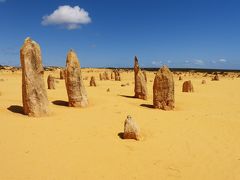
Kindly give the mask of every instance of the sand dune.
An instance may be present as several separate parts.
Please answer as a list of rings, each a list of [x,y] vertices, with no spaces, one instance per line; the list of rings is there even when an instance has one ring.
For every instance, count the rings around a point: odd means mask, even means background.
[[[116,180],[120,179],[155,180],[172,180],[176,179],[193,180],[240,180],[240,78],[231,78],[232,73],[225,77],[220,76],[220,81],[211,81],[211,77],[202,78],[204,73],[182,76],[183,81],[178,80],[179,76],[175,74],[175,111],[165,111],[152,108],[152,89],[154,76],[154,72],[147,72],[148,81],[147,85],[148,93],[148,101],[132,98],[134,94],[134,76],[133,71],[120,73],[122,81],[99,81],[99,73],[106,70],[96,69],[92,72],[87,69],[83,69],[83,77],[89,76],[84,82],[88,95],[90,105],[86,108],[71,108],[66,106],[68,101],[64,80],[57,79],[56,90],[47,90],[51,113],[49,117],[32,118],[22,114],[21,85],[21,72],[0,71],[0,127],[0,180],[88,180],[99,179]],[[118,134],[123,132],[123,122],[130,114],[140,127],[142,139],[138,141],[132,140],[122,140]],[[182,93],[182,83],[186,80],[191,80],[194,87],[194,93]],[[97,87],[89,87],[90,76],[95,76]],[[47,86],[47,78],[50,72],[45,72],[44,77]],[[59,69],[52,74],[59,78]],[[202,79],[206,79],[206,84],[201,84]],[[129,86],[120,86],[129,82]],[[110,87],[110,92],[105,91]]]

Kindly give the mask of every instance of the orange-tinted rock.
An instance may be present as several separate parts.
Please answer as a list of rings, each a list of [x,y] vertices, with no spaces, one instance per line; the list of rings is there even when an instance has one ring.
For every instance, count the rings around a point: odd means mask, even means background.
[[[115,70],[114,73],[115,77],[115,81],[121,81],[120,72],[117,70]]]
[[[48,87],[48,89],[55,89],[55,78],[50,74],[48,77],[47,81]]]
[[[111,79],[114,79],[114,74],[115,73],[111,72]]]
[[[95,86],[96,87],[95,77],[93,76],[91,76],[90,85],[91,86]]]
[[[165,110],[170,110],[174,109],[175,105],[174,90],[174,81],[173,76],[171,72],[167,66],[162,66],[164,67],[160,68],[155,77],[153,87],[153,105],[156,109],[157,108]]]
[[[146,100],[147,98],[147,84],[146,79],[139,66],[137,57],[135,57],[134,62],[134,69],[135,83],[134,93],[135,91],[135,97],[138,98]]]
[[[73,50],[70,50],[67,55],[66,66],[66,76],[65,78],[67,91],[69,102],[69,106],[72,107],[84,107],[88,106],[88,102],[87,93],[85,89],[85,87],[83,83],[80,65],[79,61],[76,54]]]
[[[24,114],[31,116],[37,117],[38,116],[44,116],[48,114],[49,114],[49,109],[48,107],[49,103],[47,97],[47,92],[45,87],[44,78],[44,69],[42,63],[41,50],[39,45],[34,41],[29,38],[27,38],[24,43],[20,51],[20,55],[22,71],[22,96],[23,108]]]
[[[99,73],[99,78],[102,82],[103,78],[102,75],[103,74]]]
[[[193,86],[190,80],[189,81],[185,81],[183,84],[182,88],[182,92],[194,92]]]
[[[146,71],[142,71],[143,74],[146,82],[147,82],[147,76]]]
[[[66,70],[62,69],[60,71],[60,79],[65,79],[65,71]]]
[[[212,81],[219,81],[219,77],[217,73],[212,79]]]
[[[206,80],[202,80],[202,84],[206,84]]]
[[[103,79],[105,80],[109,80],[109,77],[107,72],[105,71],[103,74]]]

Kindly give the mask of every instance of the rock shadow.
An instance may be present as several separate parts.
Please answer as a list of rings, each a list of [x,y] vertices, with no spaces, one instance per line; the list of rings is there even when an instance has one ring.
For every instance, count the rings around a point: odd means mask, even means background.
[[[52,101],[52,102],[54,105],[63,106],[67,106],[68,108],[68,102],[67,101],[57,100],[56,101]]]
[[[24,115],[23,107],[18,105],[12,105],[6,109],[8,109],[8,110],[14,113],[16,113]]]
[[[155,109],[153,105],[149,104],[141,104],[140,106],[149,108],[154,109]]]
[[[118,134],[118,135],[120,139],[124,139],[124,134],[125,133],[121,132],[119,133]]]
[[[123,95],[119,95],[119,96],[127,98],[137,98],[134,96]]]

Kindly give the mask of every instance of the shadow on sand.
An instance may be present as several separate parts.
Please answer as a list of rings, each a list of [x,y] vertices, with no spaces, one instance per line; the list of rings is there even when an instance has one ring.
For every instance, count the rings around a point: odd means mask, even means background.
[[[135,98],[135,96],[122,95],[119,95],[119,96],[127,98]]]
[[[54,105],[63,106],[68,106],[68,102],[67,101],[57,100],[56,101],[52,101],[52,102]]]
[[[124,134],[125,133],[121,132],[119,133],[118,134],[118,135],[120,139],[124,139]]]
[[[16,113],[24,115],[23,107],[18,105],[12,105],[6,109],[8,109],[8,110],[14,113]]]
[[[140,106],[149,108],[154,109],[154,106],[150,104],[141,104]]]

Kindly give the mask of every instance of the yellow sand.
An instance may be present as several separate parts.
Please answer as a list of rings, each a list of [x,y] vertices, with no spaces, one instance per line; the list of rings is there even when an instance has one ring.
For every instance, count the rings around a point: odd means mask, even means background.
[[[154,77],[154,72],[148,72],[148,87],[149,97],[147,101],[126,97],[134,95],[133,73],[122,73],[122,82],[110,81],[98,81],[98,69],[88,73],[85,69],[82,76],[89,76],[88,80],[84,80],[88,94],[90,105],[87,109],[65,107],[67,96],[64,81],[59,79],[55,90],[47,90],[52,115],[44,118],[31,118],[21,114],[21,72],[0,72],[0,93],[0,180],[97,180],[101,179],[114,180],[173,180],[177,179],[190,180],[240,180],[240,78],[220,77],[220,81],[210,81],[210,77],[206,78],[208,84],[202,85],[202,75],[183,76],[183,80],[192,80],[195,89],[195,93],[182,93],[181,90],[183,81],[178,81],[178,76],[175,76],[175,89],[176,109],[172,111],[164,111],[151,108],[152,100],[152,81]],[[131,115],[140,127],[142,136],[142,141],[128,140],[123,140],[117,135],[123,131],[123,124],[127,115]],[[90,75],[95,75],[97,80],[97,87],[89,87]],[[59,71],[55,71],[54,76],[59,78]],[[121,84],[131,84],[121,88]],[[49,73],[45,72],[45,80]],[[110,88],[110,92],[106,92],[106,88]]]

